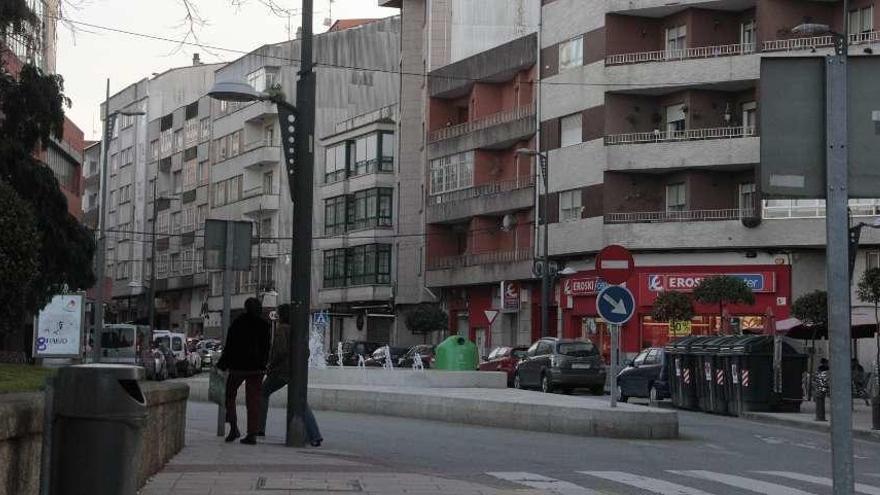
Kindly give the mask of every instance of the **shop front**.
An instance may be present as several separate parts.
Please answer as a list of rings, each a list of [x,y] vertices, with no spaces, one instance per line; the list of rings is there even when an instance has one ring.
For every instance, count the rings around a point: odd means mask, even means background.
[[[683,266],[637,267],[626,284],[636,299],[636,313],[630,322],[623,326],[621,334],[621,352],[631,355],[646,347],[665,346],[671,339],[692,335],[709,335],[741,332],[752,333],[763,333],[769,316],[778,319],[789,318],[791,300],[791,271],[789,265],[739,265],[735,266]],[[584,271],[562,279],[557,286],[556,297],[560,306],[564,337],[591,340],[600,350],[607,362],[610,356],[610,336],[608,326],[596,313],[596,296],[607,284],[593,271]],[[739,278],[748,284],[756,297],[753,305],[726,305],[722,310],[719,306],[694,303],[695,317],[689,322],[656,322],[651,317],[652,306],[659,293],[671,291],[690,294],[703,278],[720,275],[727,275]]]

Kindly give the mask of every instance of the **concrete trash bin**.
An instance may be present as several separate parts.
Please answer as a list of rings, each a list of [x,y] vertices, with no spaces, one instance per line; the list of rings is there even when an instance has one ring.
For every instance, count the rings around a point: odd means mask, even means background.
[[[477,350],[476,345],[465,338],[461,336],[450,336],[437,346],[435,352],[435,361],[434,368],[441,370],[464,371],[473,371],[477,369],[478,363]]]
[[[50,494],[58,495],[136,495],[138,488],[137,478],[143,449],[142,435],[147,415],[146,401],[137,381],[144,379],[144,369],[136,366],[105,364],[89,364],[61,368],[55,380],[54,418],[52,440]]]

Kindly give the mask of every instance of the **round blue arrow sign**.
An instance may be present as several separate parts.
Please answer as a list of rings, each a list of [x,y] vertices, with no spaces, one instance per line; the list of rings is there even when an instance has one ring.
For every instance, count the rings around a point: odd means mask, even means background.
[[[622,325],[631,319],[635,310],[635,303],[633,294],[625,287],[614,285],[610,285],[598,293],[596,302],[598,314],[609,324]]]

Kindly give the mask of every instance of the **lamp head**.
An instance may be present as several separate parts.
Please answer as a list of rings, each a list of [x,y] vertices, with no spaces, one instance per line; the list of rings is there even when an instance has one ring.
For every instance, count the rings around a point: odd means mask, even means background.
[[[208,93],[211,98],[221,101],[234,102],[250,102],[263,100],[267,97],[261,93],[257,91],[250,85],[242,81],[217,81]]]

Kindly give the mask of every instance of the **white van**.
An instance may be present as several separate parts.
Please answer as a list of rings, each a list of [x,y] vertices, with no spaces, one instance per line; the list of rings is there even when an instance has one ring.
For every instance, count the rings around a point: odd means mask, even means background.
[[[110,324],[104,326],[100,336],[101,350],[100,362],[107,363],[126,364],[143,366],[145,357],[149,352],[149,330],[147,326],[127,324]]]
[[[158,344],[166,347],[172,352],[175,358],[178,372],[184,376],[188,376],[200,371],[201,367],[200,358],[197,353],[191,353],[186,350],[186,337],[184,333],[172,332],[169,330],[153,330],[153,341]]]

